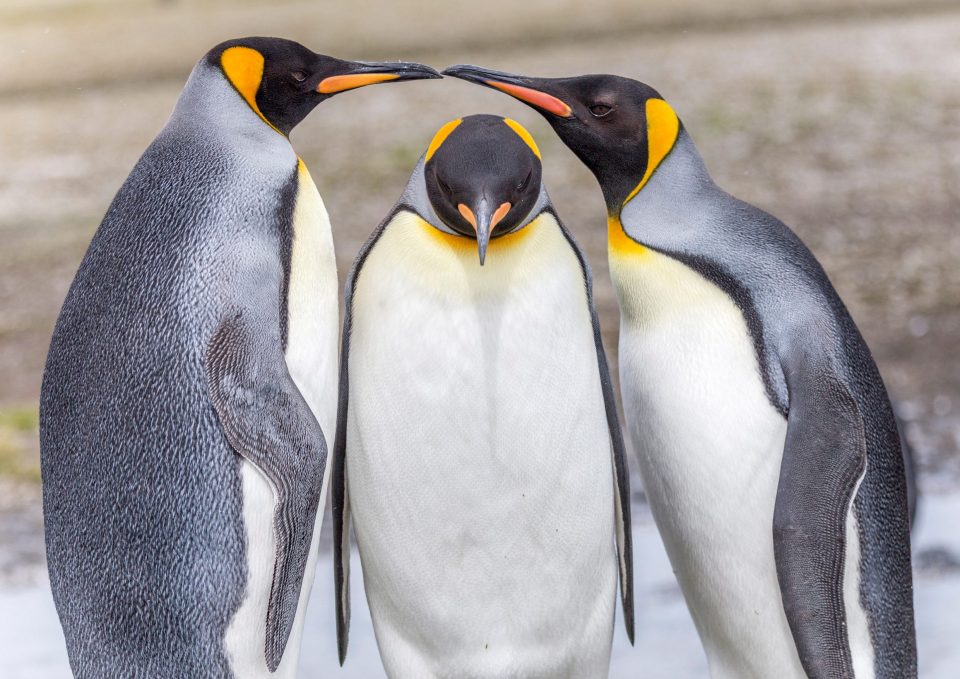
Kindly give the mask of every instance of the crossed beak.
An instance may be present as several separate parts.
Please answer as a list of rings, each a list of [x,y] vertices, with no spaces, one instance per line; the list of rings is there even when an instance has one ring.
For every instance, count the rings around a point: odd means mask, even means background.
[[[387,82],[407,80],[432,79],[443,77],[431,67],[422,64],[410,62],[354,62],[344,61],[344,72],[323,78],[316,87],[317,92],[329,95],[369,85]]]
[[[540,110],[565,119],[573,116],[572,109],[566,102],[550,93],[552,79],[527,77],[470,65],[461,64],[449,67],[443,71],[443,75],[448,75],[498,90]]]
[[[502,203],[494,211],[484,196],[477,202],[476,211],[463,203],[458,203],[458,209],[461,215],[469,222],[476,232],[480,266],[484,265],[486,252],[489,242],[491,233],[500,221],[504,218],[511,208],[511,203],[507,202]]]

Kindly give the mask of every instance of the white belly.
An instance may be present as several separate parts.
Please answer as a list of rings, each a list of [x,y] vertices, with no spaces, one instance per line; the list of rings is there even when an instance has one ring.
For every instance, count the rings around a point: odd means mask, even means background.
[[[292,246],[288,298],[288,338],[285,359],[292,378],[319,422],[325,435],[328,451],[332,449],[336,415],[338,383],[337,371],[339,316],[337,276],[330,225],[324,205],[305,167],[300,163],[300,186],[293,218],[294,237]],[[244,598],[226,633],[225,646],[235,676],[241,679],[282,679],[296,676],[306,608],[313,582],[330,469],[329,454],[295,621],[280,664],[274,674],[269,672],[265,659],[265,623],[276,553],[273,523],[276,504],[274,489],[268,479],[253,465],[245,460],[240,461],[243,498],[243,517],[246,535],[248,574]]]
[[[300,164],[300,188],[294,215],[294,238],[292,246],[288,300],[288,337],[286,360],[291,376],[319,421],[327,440],[328,448],[332,446],[335,427],[338,389],[339,313],[338,283],[334,247],[329,219],[324,204],[305,166]]]
[[[347,470],[352,513],[363,564],[365,587],[383,660],[391,677],[604,677],[608,668],[616,589],[613,481],[610,444],[582,275],[577,261],[552,217],[542,216],[509,242],[493,242],[482,269],[471,241],[462,250],[414,216],[402,213],[390,224],[366,260],[354,293],[351,343]]]
[[[626,418],[640,466],[650,506],[708,657],[712,677],[733,679],[805,677],[783,609],[774,560],[772,528],[774,507],[787,423],[767,399],[750,335],[740,310],[724,292],[674,259],[650,252],[610,257],[621,303],[620,372]]]

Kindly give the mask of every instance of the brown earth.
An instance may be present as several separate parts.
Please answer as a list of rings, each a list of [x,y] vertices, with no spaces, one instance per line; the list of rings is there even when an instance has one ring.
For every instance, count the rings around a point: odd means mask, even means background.
[[[960,480],[960,365],[957,361],[960,314],[960,7],[946,2],[809,2],[799,11],[792,2],[767,0],[646,2],[641,13],[631,1],[445,4],[437,10],[424,3],[351,4],[278,2],[271,11],[255,3],[46,2],[13,2],[0,11],[0,159],[0,416],[0,474],[35,479],[36,443],[22,423],[33,417],[45,353],[57,311],[89,240],[115,191],[168,115],[190,67],[208,47],[223,38],[256,33],[295,36],[316,49],[346,57],[417,59],[439,66],[462,61],[544,76],[613,71],[653,84],[676,107],[720,186],[782,218],[796,230],[822,261],[872,347],[893,395],[900,399],[923,469],[941,479]],[[345,273],[359,246],[397,198],[417,157],[443,121],[476,111],[506,114],[528,126],[543,150],[546,179],[560,214],[586,249],[594,269],[608,350],[616,363],[617,313],[606,270],[604,209],[595,182],[534,112],[501,95],[454,80],[372,88],[334,98],[318,109],[293,135],[293,143],[310,167],[333,219],[341,273]]]

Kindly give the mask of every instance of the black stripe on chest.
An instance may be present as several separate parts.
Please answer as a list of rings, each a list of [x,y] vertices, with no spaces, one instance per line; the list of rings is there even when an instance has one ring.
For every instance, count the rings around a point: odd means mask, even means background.
[[[731,274],[717,263],[700,256],[679,252],[670,252],[657,249],[660,253],[677,261],[692,269],[725,292],[734,302],[743,314],[754,348],[761,376],[768,399],[772,406],[784,417],[788,416],[788,405],[778,393],[772,375],[770,363],[764,340],[764,325],[750,291]]]
[[[279,291],[279,318],[283,352],[287,349],[289,320],[288,313],[288,306],[294,233],[294,214],[299,191],[299,168],[295,166],[292,175],[285,183],[279,194],[274,223],[276,224],[280,258],[282,269],[282,278]]]

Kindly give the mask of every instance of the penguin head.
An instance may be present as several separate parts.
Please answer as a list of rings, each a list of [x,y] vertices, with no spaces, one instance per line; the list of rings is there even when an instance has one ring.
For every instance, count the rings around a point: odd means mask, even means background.
[[[612,75],[587,75],[563,78],[538,78],[511,74],[468,65],[457,65],[445,69],[442,73],[502,91],[527,104],[543,115],[561,139],[594,174],[601,186],[609,213],[616,217],[624,206],[646,183],[664,157],[672,150],[680,131],[680,122],[674,111],[653,88],[639,81]]]
[[[480,264],[484,262],[489,241],[524,227],[524,221],[538,201],[541,191],[542,168],[539,149],[530,134],[516,121],[493,115],[473,115],[448,122],[436,133],[424,157],[424,177],[428,198],[435,213],[454,234],[477,241]]]
[[[441,77],[435,70],[422,64],[402,62],[353,62],[315,53],[296,42],[284,39],[264,37],[251,37],[227,41],[216,46],[205,56],[209,63],[222,71],[225,77],[260,118],[271,127],[286,135],[309,114],[316,105],[337,93],[376,83]]]

